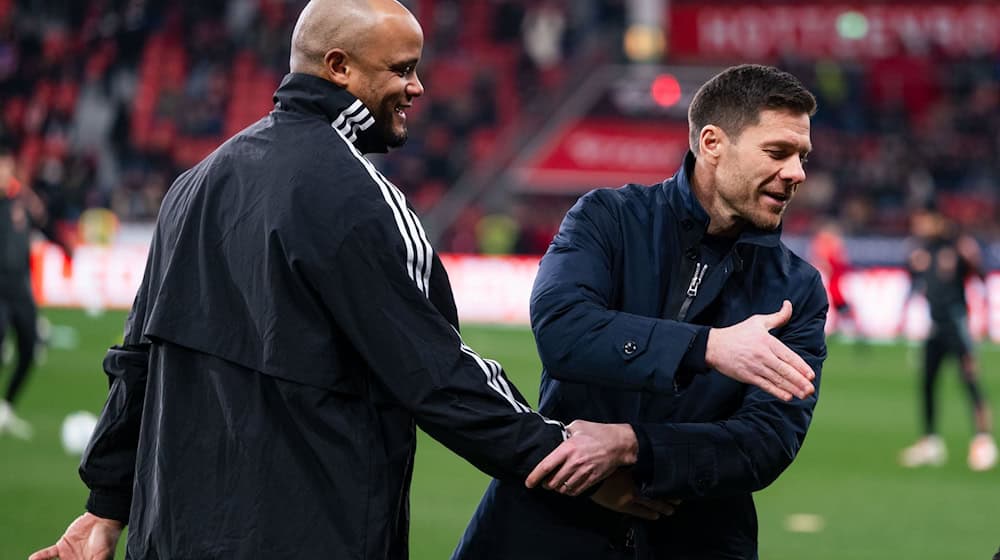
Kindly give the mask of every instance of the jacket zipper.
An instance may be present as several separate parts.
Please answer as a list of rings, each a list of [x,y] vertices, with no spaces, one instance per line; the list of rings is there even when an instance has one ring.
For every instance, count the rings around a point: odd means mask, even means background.
[[[697,295],[701,283],[708,268],[707,264],[696,263],[696,268],[692,277],[686,293],[687,296],[680,309],[677,316],[677,321],[683,321],[687,314],[690,306]]]

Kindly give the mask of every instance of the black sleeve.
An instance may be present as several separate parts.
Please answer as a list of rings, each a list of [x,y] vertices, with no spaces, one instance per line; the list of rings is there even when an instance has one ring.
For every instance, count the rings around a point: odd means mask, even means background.
[[[111,347],[104,360],[104,369],[109,379],[110,388],[107,400],[93,435],[83,455],[79,469],[80,476],[91,491],[85,509],[97,516],[127,523],[131,501],[140,423],[148,371],[148,346],[144,345]]]
[[[355,226],[332,255],[309,253],[317,243],[308,243],[300,261],[294,263],[322,299],[336,323],[364,359],[376,379],[401,405],[412,413],[420,426],[436,439],[486,473],[499,478],[522,479],[565,438],[563,426],[534,412],[507,378],[499,363],[482,357],[464,343],[455,328],[432,305],[397,252],[386,228],[373,217]]]

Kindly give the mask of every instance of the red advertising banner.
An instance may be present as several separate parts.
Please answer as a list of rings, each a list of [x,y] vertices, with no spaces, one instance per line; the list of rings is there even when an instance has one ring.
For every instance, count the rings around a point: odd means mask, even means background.
[[[679,166],[688,147],[687,125],[677,123],[644,123],[613,119],[588,119],[573,123],[558,133],[540,150],[532,161],[519,170],[520,178],[528,189],[548,191],[579,191],[600,186],[617,186],[628,183],[653,184],[673,175]]]
[[[711,58],[737,58],[760,59],[787,53],[800,57],[881,58],[909,53],[926,54],[931,47],[950,55],[963,56],[1000,52],[1000,4],[992,2],[984,4],[949,5],[945,4],[846,4],[832,5],[774,4],[765,6],[733,5],[725,6],[673,5],[669,14],[670,54]]]

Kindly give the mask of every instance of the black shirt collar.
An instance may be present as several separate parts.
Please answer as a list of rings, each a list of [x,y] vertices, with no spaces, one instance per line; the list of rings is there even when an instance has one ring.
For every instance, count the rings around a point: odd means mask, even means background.
[[[327,80],[307,74],[297,73],[289,73],[283,79],[274,96],[277,109],[307,113],[322,116],[342,135],[350,141],[361,153],[383,153],[388,151],[386,144],[379,136],[374,117],[368,108],[363,105],[361,101],[344,89]]]

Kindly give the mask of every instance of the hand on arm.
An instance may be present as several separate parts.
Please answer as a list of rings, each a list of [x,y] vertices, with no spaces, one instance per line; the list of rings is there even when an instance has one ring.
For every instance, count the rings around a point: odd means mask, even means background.
[[[676,499],[662,500],[654,500],[637,496],[631,473],[626,469],[622,469],[608,477],[591,497],[591,500],[605,508],[649,520],[656,520],[661,515],[672,515],[681,501]]]
[[[85,513],[72,522],[57,543],[44,549],[37,551],[30,556],[28,560],[112,560],[123,526],[122,522],[102,518],[89,513]]]
[[[803,400],[816,391],[812,383],[816,375],[805,361],[768,331],[785,325],[792,318],[792,305],[787,299],[778,312],[766,315],[754,315],[731,327],[710,329],[705,358],[706,364],[723,374],[739,382],[754,385],[782,400],[789,401],[793,395]]]
[[[607,477],[618,468],[634,464],[637,460],[638,444],[633,428],[627,424],[603,424],[577,420],[570,424],[567,429],[571,436],[539,463],[526,479],[525,486],[532,488],[544,482],[544,487],[567,495],[576,496]]]

